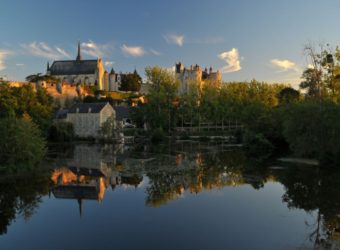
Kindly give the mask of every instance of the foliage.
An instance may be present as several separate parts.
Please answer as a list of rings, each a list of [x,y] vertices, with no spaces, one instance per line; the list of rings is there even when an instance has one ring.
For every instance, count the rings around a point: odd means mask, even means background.
[[[147,105],[145,105],[142,111],[144,115],[145,121],[148,122],[151,129],[157,129],[155,128],[165,129],[169,131],[174,123],[174,115],[175,107],[173,104],[176,98],[177,90],[178,86],[178,82],[173,74],[166,70],[158,67],[147,67],[145,71],[148,83],[152,86],[150,92],[147,96]]]
[[[325,163],[332,165],[339,164],[340,149],[335,145],[339,145],[340,141],[340,108],[337,104],[330,102],[325,102],[321,104],[317,102],[306,101],[298,104],[291,105],[287,108],[283,122],[283,133],[292,150],[296,155],[300,156],[317,158]]]
[[[153,130],[151,137],[151,141],[155,143],[158,143],[164,141],[166,137],[165,138],[165,134],[164,131],[160,128],[156,128],[158,129]]]
[[[25,115],[23,119],[13,118],[0,118],[0,157],[1,165],[7,168],[11,168],[18,169],[25,167],[29,168],[38,164],[42,159],[45,153],[45,149],[46,143],[40,132],[39,128],[31,121],[28,115]]]
[[[288,104],[296,102],[298,102],[300,98],[300,92],[290,87],[286,87],[280,91],[278,95],[279,103],[281,105]]]
[[[113,138],[115,133],[116,128],[117,128],[116,124],[115,115],[112,115],[103,123],[101,128],[100,133],[104,138]]]
[[[137,71],[135,69],[134,73],[130,73],[122,75],[121,82],[120,90],[123,91],[131,91],[135,92],[140,90],[142,82],[142,78],[138,75]]]
[[[303,80],[300,85],[300,88],[307,91],[307,97],[320,100],[329,99],[339,103],[340,99],[340,50],[338,46],[335,50],[332,50],[328,44],[325,46],[321,44],[317,50],[314,45],[308,44],[304,48],[309,64],[309,68],[305,69],[302,75]]]
[[[250,131],[247,131],[244,135],[244,136],[243,140],[246,151],[245,151],[248,157],[255,158],[259,160],[268,158],[272,153],[274,149],[274,147],[270,141],[262,134],[257,134]]]
[[[68,142],[72,141],[75,137],[74,128],[72,123],[68,122],[57,122],[50,127],[49,132],[49,140],[57,142]]]
[[[26,112],[32,119],[32,121],[38,125],[40,129],[46,133],[48,129],[51,124],[53,116],[53,98],[48,94],[44,88],[38,88],[35,92],[31,85],[24,85],[20,87],[11,87],[5,83],[0,83],[0,118],[12,117],[16,117],[21,118]]]

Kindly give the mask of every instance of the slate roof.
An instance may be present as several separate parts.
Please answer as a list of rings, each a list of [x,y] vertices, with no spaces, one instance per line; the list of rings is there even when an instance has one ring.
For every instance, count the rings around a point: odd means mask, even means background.
[[[125,118],[129,118],[130,116],[129,108],[124,106],[115,106],[114,109],[116,113],[116,120],[120,121],[124,119]]]
[[[90,74],[95,74],[95,73],[97,69],[97,60],[67,60],[63,61],[54,61],[50,68],[49,68],[51,76],[52,75],[69,75]]]
[[[77,185],[59,186],[52,188],[52,192],[55,197],[55,198],[62,199],[82,199],[97,200],[98,198],[98,191],[96,187],[94,186],[83,186],[80,184]]]
[[[68,110],[66,109],[61,109],[57,111],[55,115],[55,119],[66,119],[67,117]]]
[[[91,113],[100,113],[100,111],[104,108],[106,104],[109,104],[106,102],[103,102],[99,103],[79,103],[75,104],[70,108],[68,113],[84,113],[89,113],[89,109],[91,108]],[[79,111],[77,112],[77,108]]]

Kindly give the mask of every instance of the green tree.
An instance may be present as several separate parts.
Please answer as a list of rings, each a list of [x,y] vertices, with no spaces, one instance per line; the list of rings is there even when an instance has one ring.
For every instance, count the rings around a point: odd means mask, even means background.
[[[297,156],[310,157],[320,160],[323,165],[337,165],[340,161],[340,149],[335,145],[339,145],[340,141],[340,119],[339,115],[340,111],[340,107],[336,104],[328,101],[321,103],[308,101],[302,103],[290,105],[284,114],[283,125],[283,133],[292,150]]]
[[[6,167],[7,169],[10,168],[17,170],[23,167],[31,167],[37,165],[42,159],[45,153],[46,142],[42,136],[40,131],[38,127],[31,120],[28,115],[24,115],[24,118],[19,119],[17,118],[6,118],[0,119],[0,159],[1,165]]]
[[[116,123],[115,115],[112,115],[103,123],[101,129],[100,128],[100,133],[103,137],[107,139],[111,139],[114,138],[117,126]]]
[[[300,97],[300,92],[290,87],[286,87],[279,92],[278,96],[280,105],[293,103],[299,101]]]
[[[178,82],[174,74],[165,69],[158,67],[147,67],[145,70],[147,81],[151,86],[150,92],[147,96],[147,104],[144,111],[145,121],[147,121],[151,129],[159,128],[165,130],[169,131],[172,126],[174,125],[175,121],[173,113],[174,109],[174,102],[176,99],[178,88]]]
[[[123,91],[139,91],[141,87],[142,82],[142,78],[139,75],[135,69],[134,73],[129,73],[122,76],[120,90]]]

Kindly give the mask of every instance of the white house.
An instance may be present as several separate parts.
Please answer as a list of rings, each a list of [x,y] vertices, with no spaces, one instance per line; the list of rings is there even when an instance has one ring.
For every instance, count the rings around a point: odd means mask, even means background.
[[[100,130],[104,122],[109,118],[113,116],[115,120],[116,113],[112,106],[108,103],[79,103],[72,106],[69,110],[67,114],[67,121],[72,123],[74,127],[74,131],[77,136],[82,137],[99,137]]]

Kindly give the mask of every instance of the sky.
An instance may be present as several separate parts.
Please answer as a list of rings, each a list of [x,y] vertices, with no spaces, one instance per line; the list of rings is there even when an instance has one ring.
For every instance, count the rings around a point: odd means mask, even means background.
[[[80,40],[83,58],[87,59],[102,58],[108,71],[112,67],[119,72],[132,72],[135,68],[142,75],[146,66],[159,66],[170,69],[179,61],[188,67],[195,64],[221,71],[223,81],[248,81],[254,79],[261,81],[290,83],[296,86],[299,82],[302,71],[309,64],[302,50],[306,44],[312,43],[316,45],[329,43],[333,49],[340,44],[340,1],[336,0],[233,0],[207,0],[203,1],[187,0],[158,1],[152,0],[100,0],[92,1],[60,0],[56,1],[36,0],[0,0],[0,77],[12,80],[24,80],[27,75],[38,73],[45,73],[47,61],[51,63],[55,60],[72,60],[76,58],[77,44]]]

